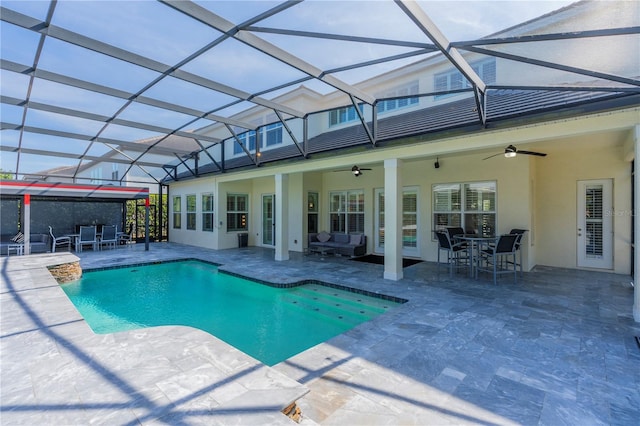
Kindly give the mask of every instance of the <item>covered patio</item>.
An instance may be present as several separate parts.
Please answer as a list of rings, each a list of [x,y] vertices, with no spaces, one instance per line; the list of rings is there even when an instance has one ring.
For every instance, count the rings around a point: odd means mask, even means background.
[[[640,237],[638,157],[640,153],[640,2],[516,2],[463,2],[455,9],[447,2],[410,1],[330,2],[311,1],[247,2],[162,0],[153,2],[4,1],[0,9],[3,42],[0,65],[2,234],[24,232],[28,255],[30,235],[59,220],[56,232],[67,233],[86,220],[32,206],[49,196],[33,190],[41,187],[61,198],[76,190],[107,203],[114,198],[146,200],[146,218],[153,195],[164,207],[155,209],[169,242],[136,244],[126,249],[0,257],[2,424],[293,424],[281,411],[295,401],[305,425],[384,424],[589,424],[636,425],[640,416],[640,252],[634,247]],[[170,326],[104,335],[94,334],[51,275],[47,267],[78,262],[84,270],[178,259],[199,259],[219,264],[222,271],[281,284],[310,279],[403,298],[408,303],[270,368],[201,330]],[[469,226],[472,233],[497,237],[514,229],[527,230],[522,243],[523,277],[477,280],[434,264],[439,252],[434,233],[450,226]],[[310,235],[325,231],[366,241],[366,253],[384,257],[383,265],[356,262],[344,257],[308,254]],[[405,256],[419,263],[404,268]]]
[[[453,277],[428,261],[405,268],[403,280],[393,282],[382,278],[383,266],[351,261],[346,258],[293,254],[288,261],[274,261],[273,250],[254,247],[224,250],[210,250],[172,243],[154,243],[148,252],[140,244],[130,250],[78,254],[83,269],[185,258],[201,259],[221,264],[221,270],[274,282],[290,282],[311,278],[409,299],[405,305],[270,368],[266,367],[210,335],[197,330],[174,326],[103,335],[93,334],[44,266],[76,260],[76,255],[65,253],[2,258],[2,392],[3,424],[88,424],[93,422],[128,424],[294,424],[279,411],[295,399],[305,424],[605,424],[632,425],[640,416],[640,348],[633,336],[640,335],[640,328],[631,315],[633,293],[628,276],[538,266],[517,284],[501,279],[496,286],[458,274]]]

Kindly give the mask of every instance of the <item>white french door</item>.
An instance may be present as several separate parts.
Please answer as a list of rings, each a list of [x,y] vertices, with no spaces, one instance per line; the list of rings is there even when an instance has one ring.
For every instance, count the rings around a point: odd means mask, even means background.
[[[404,256],[420,257],[418,239],[419,231],[418,226],[419,222],[418,217],[418,190],[414,187],[408,187],[403,189],[402,223],[402,243],[403,247],[402,251]],[[375,189],[375,240],[374,251],[377,253],[384,253],[385,226],[384,221],[385,214],[384,209],[384,189]]]
[[[275,212],[274,208],[275,196],[274,194],[266,194],[262,196],[262,245],[275,246]]]
[[[601,180],[594,180],[578,181],[577,242],[578,258],[577,256],[578,267],[613,269],[613,245],[612,196],[613,184],[611,179],[603,179]]]

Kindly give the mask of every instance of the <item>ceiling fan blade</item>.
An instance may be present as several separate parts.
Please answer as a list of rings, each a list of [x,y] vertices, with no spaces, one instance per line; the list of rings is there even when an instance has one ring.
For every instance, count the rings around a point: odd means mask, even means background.
[[[534,152],[533,151],[517,150],[517,154],[523,154],[528,155],[541,156],[543,157],[547,155],[546,153]]]
[[[373,170],[370,168],[359,168],[359,170]]]
[[[505,155],[502,153],[497,153],[485,158],[482,159],[485,160],[501,155]]]

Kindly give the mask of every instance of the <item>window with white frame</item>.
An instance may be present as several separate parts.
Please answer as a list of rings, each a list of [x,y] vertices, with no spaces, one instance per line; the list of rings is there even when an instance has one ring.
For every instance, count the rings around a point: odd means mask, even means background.
[[[186,195],[186,228],[188,230],[196,230],[196,195],[194,194],[192,195]]]
[[[241,133],[237,135],[238,139],[242,146],[236,141],[233,150],[234,155],[240,154],[244,154],[243,146],[249,151],[251,152],[256,150],[258,131],[260,138],[260,148],[273,146],[283,144],[283,126],[281,122],[276,122],[265,126],[261,126],[257,131],[252,130]]]
[[[317,233],[318,229],[319,201],[319,194],[316,192],[308,192],[308,206],[307,229],[307,233]]]
[[[378,112],[380,114],[402,108],[408,107],[419,103],[419,97],[415,96],[407,97],[411,95],[417,95],[419,92],[419,84],[417,80],[406,85],[384,94],[384,98],[400,98],[398,99],[389,99],[378,103]]]
[[[214,197],[212,193],[206,193],[202,195],[202,230],[204,231],[213,232],[214,228]]]
[[[248,230],[248,194],[227,194],[227,231],[244,231]]]
[[[174,196],[173,199],[173,228],[176,229],[181,229],[181,196]]]
[[[102,181],[102,168],[95,168],[97,169],[92,169],[90,173],[91,177],[91,183],[94,184],[100,184]]]
[[[118,180],[119,177],[118,164],[114,163],[113,162],[112,167],[111,179],[114,181]]]
[[[255,151],[256,147],[256,131],[252,130],[237,135],[237,141],[234,141],[234,151],[233,149],[234,154],[239,154],[244,153],[243,146],[249,151]]]
[[[354,121],[359,118],[353,105],[348,107],[344,107],[332,110],[329,113],[329,127],[345,123]],[[363,105],[359,105],[360,112],[363,113]]]
[[[451,70],[446,72],[435,74],[434,79],[434,89],[436,92],[440,92],[470,88],[471,84],[467,80],[458,70]],[[496,83],[496,62],[494,57],[480,61],[474,62],[470,64],[475,73],[487,84]],[[439,99],[448,96],[446,93],[442,95],[436,95],[433,99]]]
[[[473,233],[485,236],[494,236],[496,231],[496,181],[487,182],[456,183],[448,184],[437,184],[433,186],[433,222],[435,231],[442,230],[448,227],[463,227],[467,233]]]
[[[330,192],[329,196],[330,202],[330,232],[335,233],[340,232],[349,234],[352,233],[364,233],[364,191],[342,191],[340,192]]]
[[[265,135],[264,139],[267,147],[282,144],[283,140],[283,127],[282,123],[279,122],[267,125],[264,129]]]

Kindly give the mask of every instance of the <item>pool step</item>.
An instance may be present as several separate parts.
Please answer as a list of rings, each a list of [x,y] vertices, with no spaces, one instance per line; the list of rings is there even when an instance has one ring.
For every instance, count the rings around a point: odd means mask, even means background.
[[[364,307],[368,311],[373,311],[379,314],[385,312],[391,306],[396,304],[390,301],[365,295],[338,290],[329,287],[318,285],[309,285],[296,289],[297,294],[316,297],[320,300],[327,300],[329,303],[335,301],[347,306],[352,306],[358,308]]]
[[[369,302],[370,298],[364,299],[359,295],[355,294],[353,298],[346,299],[342,298],[342,292],[336,296],[331,288],[324,288],[317,291],[314,289],[302,289],[298,288],[295,292],[291,292],[283,297],[284,301],[296,306],[301,309],[306,309],[312,311],[316,314],[335,320],[343,321],[352,325],[356,325],[376,316],[385,311],[384,307],[374,306],[364,302]]]

